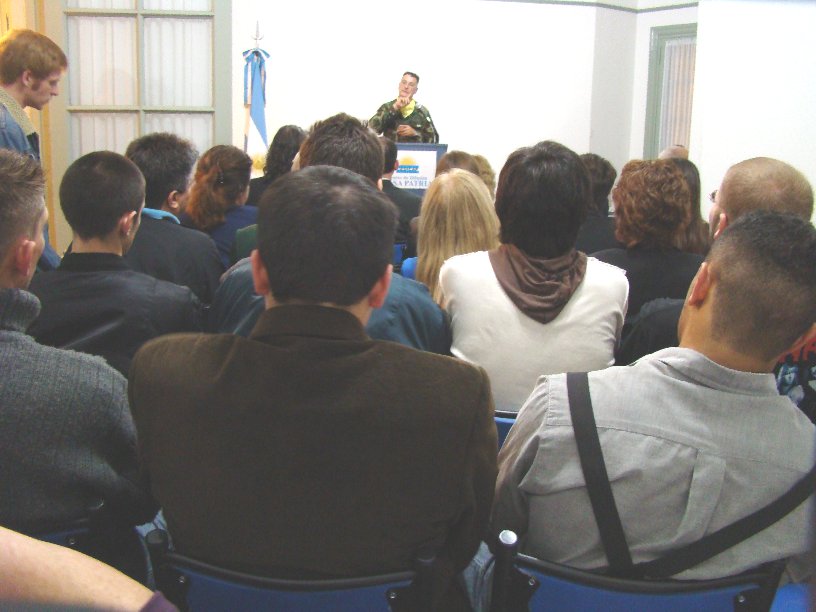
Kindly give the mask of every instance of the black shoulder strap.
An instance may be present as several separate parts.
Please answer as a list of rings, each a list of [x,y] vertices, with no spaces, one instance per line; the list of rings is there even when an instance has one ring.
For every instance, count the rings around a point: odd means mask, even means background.
[[[632,560],[613,495],[600,445],[590,397],[587,373],[567,373],[567,389],[571,418],[581,464],[592,508],[599,530],[601,539],[610,568],[610,574],[617,575],[628,574],[632,569]]]
[[[580,458],[592,506],[612,575],[659,578],[672,576],[695,566],[742,542],[777,522],[794,510],[816,491],[816,465],[782,496],[758,510],[688,545],[670,552],[660,558],[633,566],[630,554],[612,493],[599,442],[589,392],[587,373],[568,373],[567,385],[571,416]]]

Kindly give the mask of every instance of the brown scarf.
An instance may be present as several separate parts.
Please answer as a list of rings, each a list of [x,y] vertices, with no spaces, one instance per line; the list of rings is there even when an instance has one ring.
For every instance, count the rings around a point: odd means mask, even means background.
[[[587,256],[582,252],[573,249],[564,255],[553,259],[547,259],[529,256],[512,244],[502,244],[498,248],[488,252],[489,259],[500,286],[519,310],[536,321],[545,324],[555,319],[567,303],[582,281],[586,272]]]

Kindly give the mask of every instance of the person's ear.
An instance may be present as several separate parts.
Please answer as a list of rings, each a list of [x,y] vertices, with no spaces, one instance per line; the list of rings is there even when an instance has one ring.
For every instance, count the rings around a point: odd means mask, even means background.
[[[396,172],[400,166],[399,160],[395,160],[393,171]]]
[[[377,182],[376,186],[379,191],[382,191],[383,189],[383,185],[382,178],[381,178],[377,180]]]
[[[24,70],[21,75],[21,81],[24,86],[32,89],[37,80],[33,73],[29,70]]]
[[[258,249],[253,249],[250,255],[251,267],[253,283],[256,294],[263,296],[268,296],[271,292],[267,271],[261,259]]]
[[[703,262],[693,280],[690,287],[687,299],[687,303],[692,306],[698,306],[702,304],[707,297],[712,286],[712,279],[710,266],[708,262]]]
[[[726,229],[729,224],[729,220],[727,215],[725,212],[721,212],[718,219],[716,227],[713,234],[714,239],[718,238],[722,232]]]
[[[373,308],[379,308],[383,306],[388,294],[391,282],[393,270],[393,265],[389,264],[381,277],[375,283],[368,295],[368,304]]]
[[[167,197],[165,201],[164,206],[173,214],[178,217],[181,212],[182,212],[181,205],[182,200],[186,194],[173,189]]]
[[[36,241],[25,237],[21,237],[13,251],[13,266],[15,273],[29,280],[33,274],[37,261],[35,256],[36,252]]]
[[[136,231],[137,223],[138,211],[130,211],[123,214],[119,221],[119,232],[124,237],[132,237],[132,234]]]

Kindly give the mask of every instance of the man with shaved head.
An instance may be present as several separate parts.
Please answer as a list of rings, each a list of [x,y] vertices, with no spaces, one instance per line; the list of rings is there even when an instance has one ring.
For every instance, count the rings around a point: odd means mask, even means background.
[[[813,189],[802,173],[787,163],[772,158],[758,157],[743,161],[733,166],[727,171],[719,189],[712,194],[713,202],[709,217],[712,237],[717,237],[727,225],[749,211],[766,210],[794,214],[809,221],[813,213]]]

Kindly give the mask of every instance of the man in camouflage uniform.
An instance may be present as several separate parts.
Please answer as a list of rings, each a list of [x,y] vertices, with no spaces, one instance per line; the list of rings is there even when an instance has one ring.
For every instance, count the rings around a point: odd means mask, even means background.
[[[378,133],[397,142],[412,142],[437,143],[439,138],[428,109],[415,101],[413,97],[417,90],[419,78],[414,72],[404,72],[398,88],[399,94],[397,98],[380,106],[377,112],[369,121],[369,127]]]

